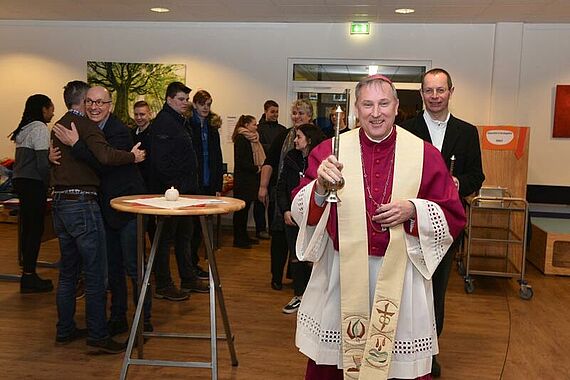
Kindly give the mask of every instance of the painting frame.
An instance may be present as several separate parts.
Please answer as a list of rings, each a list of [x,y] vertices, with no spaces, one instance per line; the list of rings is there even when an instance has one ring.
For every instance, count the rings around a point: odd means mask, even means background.
[[[176,81],[185,83],[186,77],[186,64],[143,63],[98,61],[87,61],[87,81],[91,86],[98,85],[104,87],[111,93],[113,104],[113,114],[128,126],[134,126],[133,104],[141,99],[147,102],[153,115],[157,114],[163,107],[166,89],[169,83]]]

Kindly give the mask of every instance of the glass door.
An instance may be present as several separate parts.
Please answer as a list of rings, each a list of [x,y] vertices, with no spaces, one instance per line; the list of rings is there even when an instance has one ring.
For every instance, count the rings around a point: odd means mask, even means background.
[[[351,111],[354,115],[354,110],[351,110],[352,97],[352,93],[351,89],[344,86],[336,87],[327,87],[297,88],[295,99],[307,99],[312,103],[314,111],[314,120],[316,125],[320,127],[326,135],[330,137],[334,135],[334,126],[331,116],[336,110],[339,105],[343,111],[341,115],[341,121],[350,127],[355,125],[353,116],[351,119]]]
[[[396,121],[398,123],[407,118],[415,116],[416,112],[422,109],[422,101],[419,93],[421,77],[431,63],[426,61],[401,61],[347,60],[289,59],[289,70],[288,105],[298,99],[309,99],[313,104],[316,122],[329,136],[332,130],[330,119],[330,112],[340,105],[345,113],[345,121],[350,129],[356,128],[357,122],[355,103],[355,87],[360,79],[374,72],[380,73],[390,78],[398,91],[400,102],[399,115]]]

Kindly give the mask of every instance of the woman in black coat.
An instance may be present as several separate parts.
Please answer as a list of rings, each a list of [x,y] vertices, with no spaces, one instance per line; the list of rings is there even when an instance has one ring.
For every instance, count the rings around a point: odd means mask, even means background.
[[[261,167],[265,160],[265,154],[262,146],[259,140],[259,135],[257,131],[257,122],[254,116],[248,115],[242,115],[239,119],[234,130],[232,137],[234,144],[234,197],[245,201],[246,205],[245,208],[234,213],[233,218],[234,240],[234,247],[250,249],[252,244],[255,240],[250,238],[247,233],[247,225],[249,209],[251,205],[257,198],[260,180],[260,175]]]
[[[290,269],[293,280],[294,296],[288,304],[283,308],[283,312],[288,314],[296,312],[300,304],[302,296],[304,292],[311,274],[311,265],[307,262],[301,262],[297,260],[295,246],[299,228],[292,218],[291,213],[291,205],[292,201],[291,196],[292,190],[297,187],[307,167],[307,159],[312,148],[322,142],[326,137],[320,129],[312,124],[305,124],[298,127],[294,141],[295,149],[290,150],[286,155],[284,159],[283,169],[279,178],[277,188],[277,203],[284,217],[285,225],[285,231],[290,253]]]

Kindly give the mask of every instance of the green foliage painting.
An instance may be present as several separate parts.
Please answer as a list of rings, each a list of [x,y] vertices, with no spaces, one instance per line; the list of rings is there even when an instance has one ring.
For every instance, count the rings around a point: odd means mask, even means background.
[[[87,79],[89,84],[103,86],[112,94],[114,106],[113,114],[128,125],[134,126],[132,105],[137,101],[146,100],[155,116],[163,106],[166,88],[170,82],[179,81],[185,84],[185,65],[181,64],[126,63],[112,62],[103,62],[87,61]]]

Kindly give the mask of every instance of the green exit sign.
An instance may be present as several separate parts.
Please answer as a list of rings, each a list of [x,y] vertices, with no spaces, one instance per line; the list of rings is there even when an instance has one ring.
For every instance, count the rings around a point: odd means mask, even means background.
[[[350,34],[353,35],[366,35],[370,34],[370,24],[367,22],[352,22],[350,26]]]

